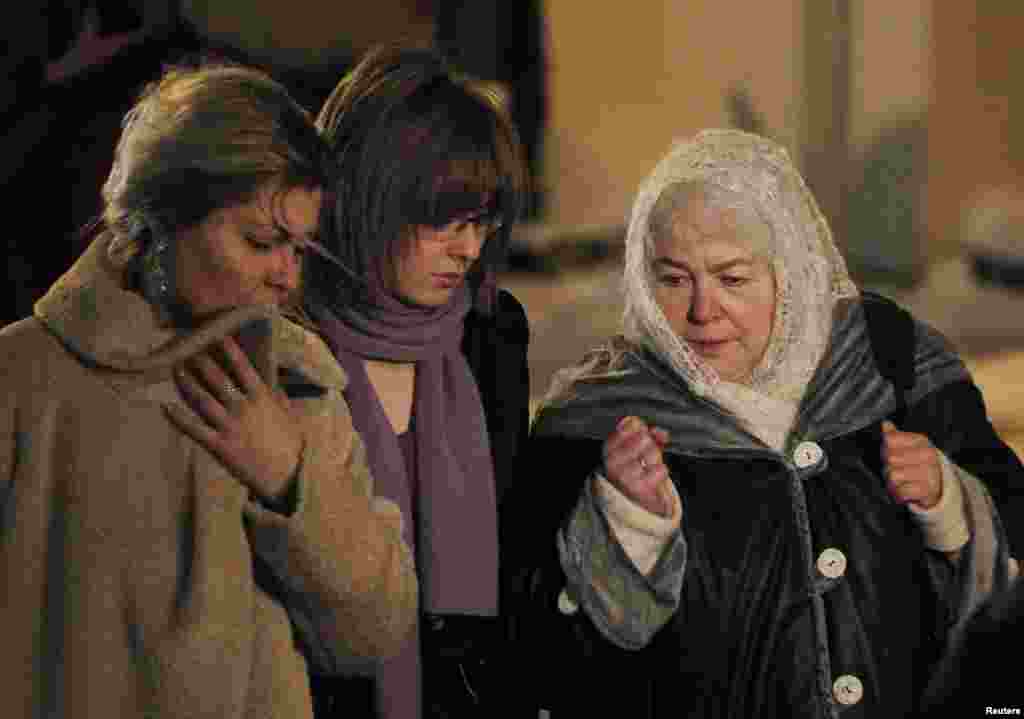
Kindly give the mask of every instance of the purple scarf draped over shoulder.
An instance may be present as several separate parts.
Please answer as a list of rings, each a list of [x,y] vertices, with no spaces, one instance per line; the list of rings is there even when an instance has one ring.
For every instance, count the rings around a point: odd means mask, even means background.
[[[406,539],[416,551],[421,610],[432,613],[456,613],[490,616],[497,615],[498,593],[496,496],[492,459],[481,399],[471,370],[461,350],[464,321],[470,307],[470,293],[465,287],[455,292],[448,304],[436,308],[408,307],[382,288],[379,282],[371,282],[368,307],[340,309],[340,315],[324,312],[319,320],[326,340],[350,379],[347,394],[355,426],[364,440],[377,494],[397,502],[405,518]],[[411,486],[399,441],[365,372],[364,359],[415,363],[415,385],[410,429],[415,435],[415,487]]]

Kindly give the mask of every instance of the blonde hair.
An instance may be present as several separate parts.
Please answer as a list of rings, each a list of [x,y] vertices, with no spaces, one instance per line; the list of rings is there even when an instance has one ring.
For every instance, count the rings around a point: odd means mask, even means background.
[[[180,230],[200,222],[214,210],[247,201],[263,184],[276,179],[282,190],[297,186],[323,185],[327,172],[327,151],[307,112],[290,97],[285,88],[262,72],[243,67],[220,65],[189,69],[173,68],[145,89],[133,109],[126,115],[110,175],[102,188],[104,226],[113,236],[108,253],[115,262],[125,264],[140,251],[147,238],[156,235],[172,239]]]

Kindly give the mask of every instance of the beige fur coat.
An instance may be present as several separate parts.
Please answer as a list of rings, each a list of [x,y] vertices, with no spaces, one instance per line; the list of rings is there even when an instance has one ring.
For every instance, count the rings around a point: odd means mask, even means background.
[[[374,497],[362,445],[341,394],[347,380],[321,340],[262,306],[234,310],[185,335],[160,327],[144,298],[124,288],[123,273],[110,264],[102,236],[36,306],[35,316],[0,330],[0,680],[4,718],[16,719],[43,717],[217,719],[248,718],[300,719],[311,715],[306,664],[328,673],[396,651],[412,625],[418,606],[413,561],[401,537],[401,517],[395,505]],[[170,374],[171,367],[257,317],[268,317],[272,331],[253,358],[265,376],[291,378],[306,435],[293,505],[287,514],[268,510],[203,447],[177,429],[166,417],[161,404],[182,401]]]

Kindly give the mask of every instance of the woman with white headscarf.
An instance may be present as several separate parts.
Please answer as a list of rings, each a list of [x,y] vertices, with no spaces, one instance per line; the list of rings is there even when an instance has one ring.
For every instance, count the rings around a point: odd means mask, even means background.
[[[503,519],[507,575],[522,648],[528,653],[538,705],[557,716],[760,717],[904,716],[916,707],[924,686],[972,608],[1011,579],[1022,537],[1007,539],[994,506],[1008,513],[1024,490],[1024,468],[988,424],[982,399],[962,363],[941,337],[891,302],[856,289],[816,203],[783,149],[766,139],[736,131],[713,129],[675,146],[644,182],[634,205],[626,247],[624,332],[558,376],[533,425],[534,483],[509,501]]]

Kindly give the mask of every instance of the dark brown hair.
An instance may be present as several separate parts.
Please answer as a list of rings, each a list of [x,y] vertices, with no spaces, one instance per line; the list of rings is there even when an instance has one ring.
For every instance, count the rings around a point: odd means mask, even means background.
[[[317,125],[332,150],[333,168],[320,231],[322,244],[346,269],[312,255],[307,270],[308,298],[332,308],[360,302],[364,296],[365,278],[370,271],[379,271],[396,256],[399,245],[417,225],[441,227],[462,214],[479,210],[490,219],[501,220],[501,227],[487,241],[468,279],[475,290],[486,272],[494,271],[504,256],[510,225],[522,215],[527,179],[523,153],[516,130],[497,97],[473,80],[457,73],[435,51],[385,46],[370,52],[336,87],[319,114]]]

